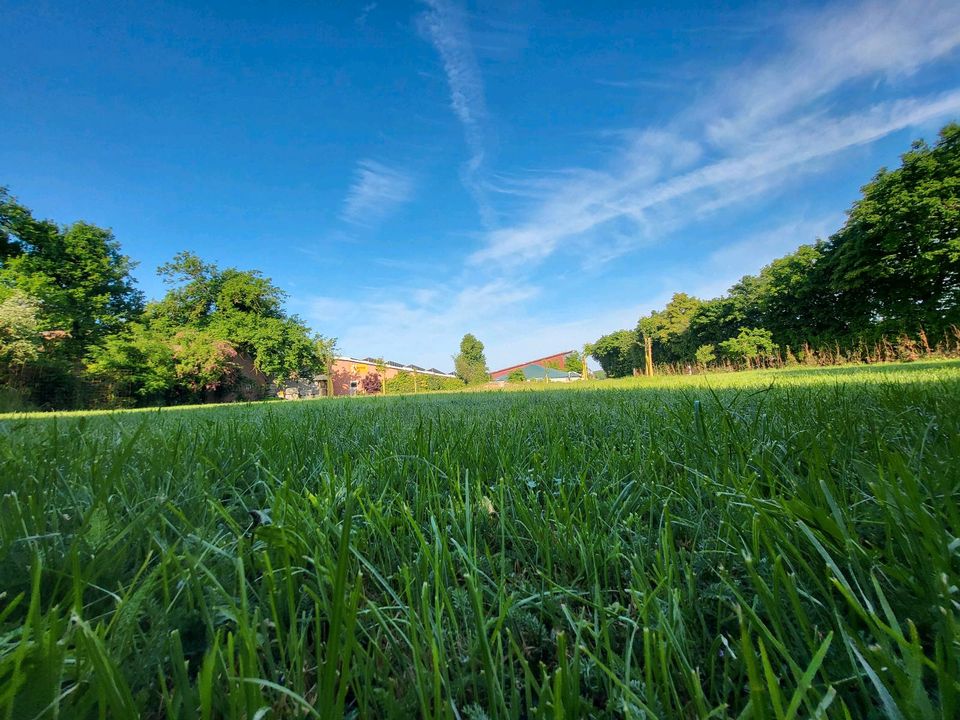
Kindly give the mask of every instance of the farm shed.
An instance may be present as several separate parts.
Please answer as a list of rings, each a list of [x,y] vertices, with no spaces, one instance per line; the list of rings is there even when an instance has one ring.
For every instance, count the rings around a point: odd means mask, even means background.
[[[500,369],[491,372],[491,379],[495,382],[505,382],[510,374],[517,370],[523,371],[526,380],[548,380],[552,382],[567,382],[580,378],[579,374],[569,372],[564,369],[566,360],[574,351],[566,351]]]

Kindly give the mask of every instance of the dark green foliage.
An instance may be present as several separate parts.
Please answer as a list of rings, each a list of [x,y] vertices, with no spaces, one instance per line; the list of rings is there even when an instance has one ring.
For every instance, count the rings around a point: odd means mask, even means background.
[[[296,316],[287,316],[281,309],[285,294],[257,271],[222,270],[185,251],[157,271],[173,286],[162,300],[148,305],[142,322],[132,324],[90,354],[89,372],[95,377],[107,382],[113,395],[130,397],[136,402],[163,402],[194,401],[240,389],[242,382],[260,386],[261,397],[268,378],[285,379],[300,376],[311,376],[326,368],[324,339],[314,337]],[[245,358],[252,367],[244,369]]]
[[[583,370],[584,357],[577,351],[573,351],[566,356],[564,363],[563,370],[580,374]]]
[[[603,336],[591,344],[591,356],[598,361],[608,377],[624,377],[632,375],[634,369],[642,366],[642,349],[639,345],[636,334],[631,331],[623,330]]]
[[[456,374],[468,385],[482,384],[489,381],[489,372],[485,357],[483,343],[470,333],[463,336],[460,346],[460,352],[454,357],[455,369]]]
[[[47,220],[38,220],[0,186],[0,302],[7,305],[6,319],[11,320],[10,298],[22,298],[17,303],[21,310],[32,306],[32,317],[20,316],[19,327],[31,326],[32,338],[20,338],[20,351],[32,343],[38,351],[13,362],[1,361],[0,381],[22,396],[24,402],[38,406],[69,407],[78,405],[84,393],[81,378],[83,357],[107,337],[138,317],[143,307],[143,298],[130,274],[134,264],[124,255],[110,231],[80,221],[63,227]]]
[[[189,253],[181,253],[158,270],[172,288],[163,299],[146,306],[130,275],[133,264],[109,231],[80,221],[66,227],[37,219],[0,187],[0,381],[30,404],[45,407],[142,404],[204,400],[237,391],[262,397],[268,379],[313,375],[325,369],[333,341],[311,336],[302,321],[283,312],[284,293],[256,271],[222,270]]]
[[[507,377],[507,383],[519,383],[526,382],[526,376],[522,368],[517,368],[509,373]]]
[[[703,304],[701,300],[683,293],[675,293],[663,310],[653,312],[638,323],[637,336],[648,334],[653,338],[655,356],[663,361],[670,362],[691,359],[696,351],[695,338],[689,331],[691,321]]]
[[[937,144],[931,147],[919,140],[902,158],[902,166],[890,172],[883,168],[872,181],[862,189],[863,197],[854,204],[844,228],[831,238],[825,255],[832,287],[844,298],[845,317],[855,330],[863,330],[878,325],[888,331],[913,333],[918,326],[933,334],[943,332],[947,327],[960,323],[960,125],[952,124],[942,130]]]
[[[386,381],[386,389],[389,394],[404,394],[422,392],[431,392],[463,389],[464,383],[460,378],[442,377],[432,375],[418,374],[414,377],[413,373],[401,372]]]
[[[11,197],[4,188],[0,188],[0,287],[16,289],[37,300],[41,308],[40,319],[43,329],[68,332],[58,351],[74,359],[82,357],[88,349],[138,315],[143,307],[142,293],[135,289],[131,274],[133,262],[120,252],[120,246],[110,231],[83,222],[61,227],[50,221],[38,221]]]
[[[761,328],[740,328],[737,335],[719,345],[720,350],[729,357],[745,364],[747,368],[754,367],[760,367],[772,360],[779,347],[773,342],[771,331]]]
[[[93,376],[109,382],[112,395],[110,403],[123,404],[124,398],[147,403],[153,401],[162,402],[176,385],[178,378],[186,374],[181,370],[179,374],[174,349],[161,334],[153,332],[142,323],[132,323],[121,333],[108,337],[102,345],[91,352],[88,370]],[[180,353],[181,361],[185,353]]]
[[[695,360],[701,367],[705,367],[716,360],[715,346],[711,344],[704,344],[697,348],[695,355]]]

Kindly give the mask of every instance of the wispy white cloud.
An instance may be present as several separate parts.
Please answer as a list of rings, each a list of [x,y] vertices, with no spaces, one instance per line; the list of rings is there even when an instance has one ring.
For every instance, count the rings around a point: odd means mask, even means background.
[[[868,0],[856,3],[842,2],[818,11],[801,12],[790,18],[787,50],[772,61],[760,65],[748,63],[723,74],[718,83],[726,92],[718,93],[701,110],[709,119],[706,133],[712,142],[738,144],[749,140],[753,132],[789,115],[798,107],[807,107],[858,80],[877,78],[891,82],[914,75],[921,67],[953,51],[960,43],[960,4],[952,0]]]
[[[824,100],[851,83],[878,78],[894,80],[910,74],[960,47],[960,3],[934,0],[910,0],[906,2],[860,2],[792,18],[785,50],[761,64],[745,65],[719,77],[715,90],[665,128],[626,131],[617,158],[604,170],[569,171],[562,180],[552,182],[551,192],[513,223],[490,231],[470,259],[474,265],[491,263],[508,267],[540,262],[567,245],[591,245],[591,235],[608,248],[607,235],[628,225],[638,244],[646,243],[712,211],[779,188],[787,174],[801,172],[846,149],[872,142],[896,131],[960,113],[960,89],[934,95],[890,99],[839,114]],[[542,177],[530,183],[529,197],[544,193]],[[508,193],[524,195],[523,182],[515,182]],[[630,242],[618,245],[623,252],[630,251]]]
[[[316,327],[329,326],[330,317],[335,317],[344,331],[339,334],[339,346],[344,352],[372,356],[383,356],[400,361],[434,365],[442,369],[452,366],[450,356],[455,353],[463,333],[473,331],[492,339],[494,334],[489,330],[516,313],[516,308],[540,294],[540,288],[534,285],[498,280],[459,287],[447,285],[423,288],[392,289],[383,292],[371,291],[348,298],[317,296],[305,298],[296,303],[295,309]]]
[[[469,154],[469,158],[464,169],[464,183],[473,195],[485,220],[490,221],[490,209],[478,177],[485,160],[485,125],[487,114],[483,81],[474,51],[465,9],[451,0],[423,0],[429,7],[418,19],[422,31],[440,56],[449,89],[451,106],[462,127]]]
[[[406,173],[372,160],[366,159],[359,162],[355,171],[353,181],[348,191],[341,216],[345,220],[356,225],[371,225],[381,220],[392,211],[413,198],[414,186],[412,177]]]
[[[360,13],[355,20],[355,23],[359,26],[363,26],[369,16],[377,7],[377,2],[370,2],[363,6]]]

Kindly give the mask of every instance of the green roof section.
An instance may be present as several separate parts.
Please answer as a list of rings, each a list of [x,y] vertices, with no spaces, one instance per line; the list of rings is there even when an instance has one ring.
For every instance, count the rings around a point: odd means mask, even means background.
[[[526,380],[565,379],[577,375],[577,373],[572,373],[567,371],[551,368],[536,364],[532,364],[520,368],[524,375]]]

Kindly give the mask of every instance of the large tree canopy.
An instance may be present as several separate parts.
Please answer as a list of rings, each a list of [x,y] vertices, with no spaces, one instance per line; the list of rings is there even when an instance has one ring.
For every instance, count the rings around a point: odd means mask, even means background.
[[[601,337],[590,345],[591,356],[599,362],[607,377],[622,377],[631,375],[634,368],[638,368],[642,363],[642,350],[639,345],[636,333],[624,329]]]
[[[90,369],[126,384],[128,391],[143,399],[172,394],[189,397],[200,393],[229,390],[243,379],[242,367],[246,356],[254,369],[272,378],[284,379],[315,374],[325,368],[324,345],[321,338],[311,337],[309,330],[297,317],[285,314],[282,307],[285,294],[257,271],[243,271],[233,268],[222,270],[190,253],[182,252],[157,271],[172,286],[164,298],[147,306],[142,323],[132,324],[93,354]]]
[[[37,318],[39,311],[39,305],[36,300],[21,292],[14,291],[0,299],[0,379],[9,382],[15,379],[16,374],[28,363],[37,359],[40,348],[40,338]]]
[[[863,197],[855,203],[843,228],[831,238],[826,254],[831,284],[845,299],[844,308],[854,328],[861,330],[876,324],[885,330],[913,332],[921,325],[934,333],[960,321],[960,125],[952,124],[942,130],[934,148],[919,140],[902,158],[902,166],[892,171],[883,169],[862,189]]]
[[[489,372],[485,356],[483,343],[470,333],[469,333],[463,336],[460,345],[460,352],[454,357],[455,369],[456,374],[467,384],[481,384],[489,381]]]
[[[668,361],[678,361],[690,358],[696,350],[688,331],[692,319],[703,304],[701,300],[681,292],[673,295],[670,301],[663,310],[654,312],[639,321],[637,332],[641,335],[648,335],[653,339],[655,352]]]
[[[63,226],[37,218],[0,187],[0,381],[36,405],[53,407],[181,401],[220,397],[246,383],[264,390],[267,378],[282,379],[315,374],[328,364],[334,342],[312,334],[300,319],[283,311],[285,294],[257,270],[222,269],[188,252],[180,253],[157,270],[170,289],[161,300],[146,304],[130,273],[135,264],[125,255],[111,232],[82,221]]]
[[[138,316],[143,307],[143,297],[131,275],[134,264],[121,250],[111,231],[81,222],[61,227],[50,221],[36,220],[28,210],[14,200],[4,188],[0,188],[0,288],[15,289],[35,299],[39,305],[39,321],[44,329],[65,331],[68,335],[60,347],[73,358],[80,358],[90,347]]]

